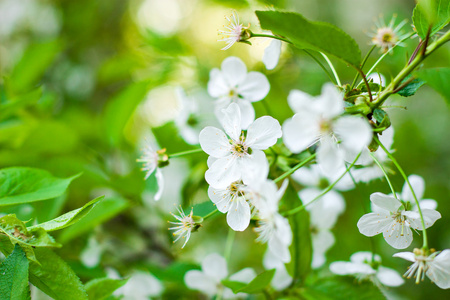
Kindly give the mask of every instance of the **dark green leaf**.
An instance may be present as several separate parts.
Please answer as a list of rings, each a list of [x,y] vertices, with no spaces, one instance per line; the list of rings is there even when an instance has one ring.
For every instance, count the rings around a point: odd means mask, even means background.
[[[430,86],[443,96],[447,101],[450,101],[450,68],[437,68],[433,69],[426,69],[416,72],[418,76],[426,82]]]
[[[424,81],[420,79],[414,79],[407,85],[399,91],[396,93],[404,97],[408,97],[414,95],[421,86],[425,84],[425,81]],[[406,78],[405,79],[404,81],[409,80],[410,76]]]
[[[361,59],[361,52],[356,42],[346,33],[332,24],[321,22],[313,22],[306,19],[301,15],[297,13],[272,11],[255,11],[260,22],[262,29],[271,30],[273,33],[284,37],[291,41],[295,46],[301,49],[310,49],[332,55],[359,69]]]
[[[104,196],[102,196],[92,200],[82,207],[78,209],[73,210],[54,219],[47,222],[32,226],[28,228],[29,230],[33,229],[42,228],[46,231],[53,231],[62,229],[72,225],[77,222],[89,213],[98,202],[104,198]]]
[[[390,119],[388,115],[384,110],[378,108],[373,111],[373,116],[374,118],[377,122],[377,128],[382,128],[386,129],[386,128],[390,127],[391,124]]]
[[[21,300],[30,299],[30,291],[28,283],[28,270],[29,264],[25,253],[20,246],[16,244],[12,253],[3,262],[0,267],[0,300]]]
[[[70,267],[58,256],[49,249],[43,248],[36,248],[35,251],[36,256],[40,264],[30,262],[30,275],[29,279],[31,283],[48,295],[56,300],[89,300],[83,285],[80,280]]]
[[[304,299],[311,300],[358,300],[362,299],[369,300],[382,300],[386,299],[378,288],[371,282],[366,281],[364,282],[359,282],[353,277],[340,277],[336,276],[334,277],[322,278],[308,284],[308,286],[303,289],[301,293]]]
[[[418,34],[422,39],[425,39],[429,28],[432,26],[431,35],[435,34],[449,23],[450,19],[450,0],[419,0],[413,12],[413,23]]]
[[[94,279],[85,284],[86,291],[88,295],[89,300],[101,300],[105,299],[111,295],[114,291],[121,287],[126,283],[128,279],[119,280],[107,278],[97,278],[99,279]]]
[[[48,172],[44,170],[24,167],[13,167],[0,170],[0,206],[25,203],[49,199],[57,197],[63,194],[68,187],[71,181],[79,176],[79,174],[69,178],[63,179],[54,177]]]

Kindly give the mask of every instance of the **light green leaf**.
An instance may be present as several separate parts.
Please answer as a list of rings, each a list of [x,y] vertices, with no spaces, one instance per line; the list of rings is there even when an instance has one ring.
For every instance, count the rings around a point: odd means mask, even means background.
[[[83,285],[80,280],[71,268],[58,256],[49,249],[43,248],[36,248],[35,251],[36,256],[40,264],[30,262],[30,272],[29,279],[31,283],[48,295],[56,300],[89,300]]]
[[[46,231],[53,231],[62,229],[72,225],[77,222],[89,213],[98,202],[104,198],[104,196],[102,196],[92,200],[82,207],[78,209],[73,210],[54,219],[47,222],[32,226],[28,228],[29,230],[33,229],[42,228]]]
[[[94,279],[85,284],[86,291],[88,295],[89,300],[101,300],[105,299],[110,296],[113,292],[124,285],[129,280],[127,279],[119,280],[107,278],[97,278],[99,279]]]
[[[435,34],[444,27],[450,22],[450,0],[420,0],[416,6],[413,12],[413,16],[412,20],[418,34],[422,39],[425,39],[429,28],[432,26],[431,32],[431,36]]]
[[[128,207],[129,204],[128,201],[120,198],[109,198],[103,200],[91,209],[90,213],[77,223],[63,231],[59,237],[59,240],[64,243],[82,234],[100,224],[105,222],[111,218],[115,216]]]
[[[250,282],[250,283],[236,291],[237,292],[242,292],[252,294],[262,292],[270,283],[275,273],[275,269],[271,269],[273,270],[268,270],[261,273]]]
[[[355,40],[343,31],[332,24],[321,22],[313,22],[306,19],[301,14],[290,12],[266,11],[255,11],[260,22],[262,29],[270,30],[275,34],[285,37],[297,47],[301,49],[310,49],[332,55],[359,69],[361,59],[361,52]]]
[[[42,88],[38,88],[28,93],[24,94],[0,104],[0,120],[2,120],[12,115],[18,111],[20,109],[30,104],[35,103],[39,100],[42,95]]]
[[[21,300],[30,299],[30,291],[28,283],[28,270],[29,264],[25,253],[20,246],[16,244],[13,251],[3,262],[0,267],[0,300]]]
[[[417,75],[422,79],[430,86],[443,96],[450,104],[450,68],[436,68],[434,69],[424,69],[416,72]]]
[[[0,206],[25,203],[55,198],[63,194],[68,187],[71,181],[80,176],[80,174],[64,179],[54,177],[48,172],[44,170],[24,167],[13,167],[0,170]]]
[[[309,300],[358,300],[362,299],[369,300],[382,300],[386,299],[379,289],[370,281],[360,282],[356,281],[354,277],[344,276],[333,276],[335,277],[322,278],[309,283],[307,287],[301,289],[301,294],[304,299]]]

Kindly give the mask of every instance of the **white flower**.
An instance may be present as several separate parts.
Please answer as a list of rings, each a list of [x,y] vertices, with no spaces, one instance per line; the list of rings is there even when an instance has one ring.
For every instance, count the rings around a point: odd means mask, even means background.
[[[351,255],[350,262],[340,261],[334,262],[330,264],[330,270],[334,273],[340,275],[354,275],[361,280],[368,279],[372,280],[377,285],[382,284],[386,286],[395,287],[402,285],[404,282],[403,278],[395,270],[381,266],[381,259],[379,255],[373,255],[374,261],[372,261],[372,253],[363,251],[361,252],[357,252]]]
[[[244,294],[235,294],[228,288],[224,287],[221,283],[222,280],[227,279],[228,276],[227,264],[225,259],[220,254],[213,253],[204,258],[201,264],[202,270],[191,270],[187,272],[184,277],[184,281],[187,287],[194,290],[198,290],[212,298],[215,295],[222,293],[223,299],[230,299],[239,297]],[[233,281],[237,281],[245,283],[248,283],[256,277],[254,270],[250,268],[246,268],[231,276],[228,279]]]
[[[126,284],[115,291],[113,294],[118,297],[123,296],[124,299],[135,300],[146,300],[150,297],[156,297],[160,295],[163,291],[163,287],[160,281],[154,276],[148,272],[138,271],[134,271],[129,278]],[[121,278],[117,271],[113,269],[107,269],[107,273],[109,278],[116,279],[121,279]]]
[[[236,103],[240,108],[242,116],[241,125],[242,129],[247,129],[250,124],[255,118],[255,112],[251,102],[259,101],[266,97],[270,89],[270,85],[265,75],[258,72],[251,72],[247,73],[246,65],[237,57],[228,57],[222,62],[220,70],[216,68],[210,71],[210,79],[208,83],[208,93],[213,97],[218,99],[215,112],[219,120],[221,116],[221,109],[226,108],[231,103]]]
[[[217,128],[208,126],[201,131],[199,139],[202,149],[208,154],[216,159],[205,173],[205,180],[212,186],[217,189],[225,188],[232,183],[241,179],[245,182],[245,178],[247,171],[254,164],[261,163],[255,159],[265,157],[265,154],[261,155],[254,155],[264,150],[275,144],[278,138],[282,136],[281,127],[276,119],[268,116],[264,116],[256,120],[249,126],[246,136],[241,132],[241,113],[238,105],[233,103],[226,109],[222,110],[223,115],[220,121],[226,133]]]
[[[159,165],[161,161],[168,161],[168,157],[165,153],[165,149],[157,150],[156,152],[148,142],[143,149],[143,154],[140,159],[137,159],[138,162],[142,162],[143,166],[142,171],[146,172],[144,179],[148,179],[154,172],[157,182],[158,189],[154,197],[155,202],[156,201],[160,200],[164,187],[164,178],[160,169]]]
[[[282,44],[280,40],[274,39],[273,38],[268,47],[265,48],[263,58],[262,60],[267,69],[270,70],[274,69],[277,65],[280,57]]]
[[[249,37],[245,37],[245,30],[249,28],[249,26],[245,27],[240,22],[239,17],[236,11],[233,11],[231,17],[225,16],[226,20],[230,23],[226,26],[224,26],[225,30],[219,30],[219,34],[224,36],[225,37],[217,41],[224,41],[228,44],[223,48],[220,50],[227,50],[237,42],[238,42]]]
[[[424,209],[428,209],[435,210],[437,207],[437,202],[433,199],[422,199],[425,189],[425,184],[424,180],[421,176],[417,175],[409,175],[408,179],[412,187],[419,202],[420,208]],[[402,191],[401,195],[401,199],[410,203],[413,210],[417,211],[418,209],[409,185],[405,181]]]
[[[399,257],[414,263],[408,268],[408,271],[403,275],[409,279],[413,276],[415,277],[417,285],[422,280],[424,280],[425,275],[439,287],[443,289],[450,289],[450,249],[443,250],[442,252],[435,252],[429,255],[420,249],[414,249],[414,252],[402,252],[392,255],[395,257]]]
[[[88,240],[88,244],[87,245],[83,250],[80,255],[80,259],[83,264],[84,265],[89,268],[95,267],[99,264],[102,254],[104,250],[103,246],[97,240],[95,236],[96,235],[91,235]]]
[[[394,15],[388,25],[386,25],[383,18],[381,18],[375,23],[377,28],[375,32],[370,34],[372,38],[372,44],[380,48],[382,52],[387,52],[397,44],[400,40],[404,39],[407,35],[405,35],[400,32],[401,28],[408,22],[405,20],[401,22],[396,26],[395,25],[396,15]],[[403,46],[404,44],[400,42],[399,46]]]
[[[288,180],[284,181],[281,188],[278,191],[276,184],[272,181],[268,180],[261,188],[261,194],[263,197],[259,204],[258,218],[259,216],[258,227],[254,229],[258,234],[257,241],[268,243],[268,250],[282,261],[287,263],[291,260],[289,248],[292,242],[292,232],[288,220],[278,213],[278,208],[279,202],[283,195],[288,185]]]
[[[370,197],[371,202],[378,207],[377,212],[367,214],[361,217],[357,224],[360,232],[365,235],[370,237],[382,233],[384,238],[388,244],[397,249],[403,249],[409,246],[413,239],[411,228],[418,230],[423,230],[419,213],[415,211],[407,211],[399,200],[393,197],[380,193],[373,193]],[[422,209],[422,212],[426,228],[432,226],[437,219],[441,218],[440,213],[434,210],[426,209]]]
[[[380,85],[384,87],[385,85],[386,87],[386,81],[385,76],[379,73],[370,73],[372,74],[367,75],[367,80],[373,79],[372,80],[372,82]]]
[[[325,253],[335,244],[335,238],[331,231],[332,228],[335,224],[339,215],[345,211],[345,202],[342,196],[335,191],[331,190],[321,198],[312,203],[306,207],[310,215],[311,237],[312,237],[313,255],[312,268],[319,268],[325,263],[326,259]],[[306,188],[299,191],[299,196],[303,203],[303,204],[307,204],[321,193],[320,189],[312,188]]]
[[[290,105],[297,113],[283,124],[283,139],[285,144],[292,152],[297,153],[306,149],[319,141],[319,147],[317,151],[317,160],[319,165],[326,172],[334,172],[343,167],[345,158],[350,156],[354,158],[358,154],[369,144],[372,138],[372,131],[368,122],[360,117],[354,116],[341,116],[344,111],[344,107],[343,98],[332,83],[324,85],[320,96],[314,98],[307,94],[299,91],[290,94],[288,100]]]
[[[345,166],[333,173],[325,172],[316,164],[313,164],[308,167],[303,167],[293,173],[291,177],[296,181],[305,186],[310,187],[314,187],[318,189],[324,189],[334,182],[346,171]],[[333,188],[333,190],[343,191],[347,191],[356,188],[349,174],[347,173],[344,177],[339,180]]]
[[[179,130],[181,136],[188,144],[195,145],[199,143],[199,132],[205,127],[209,125],[215,125],[218,123],[215,117],[211,112],[213,109],[213,102],[211,98],[203,93],[198,91],[191,97],[188,97],[182,87],[177,87],[176,93],[180,108],[178,116],[175,119],[175,124]]]
[[[269,250],[265,254],[263,260],[263,267],[267,270],[275,269],[275,273],[273,278],[271,282],[272,287],[276,290],[281,291],[288,287],[292,282],[293,278],[289,274],[286,269],[284,262],[282,261]]]
[[[185,239],[183,246],[180,248],[184,248],[190,238],[192,231],[198,227],[198,226],[193,218],[193,207],[189,215],[185,215],[184,211],[180,207],[176,207],[180,216],[174,215],[176,214],[171,213],[173,217],[175,217],[179,222],[168,222],[171,224],[176,225],[168,229],[174,231],[172,236],[176,237],[173,243],[177,242],[181,238]]]

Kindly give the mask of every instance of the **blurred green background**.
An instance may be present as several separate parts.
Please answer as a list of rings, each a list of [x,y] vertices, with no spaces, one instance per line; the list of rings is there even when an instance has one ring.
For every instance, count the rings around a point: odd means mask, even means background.
[[[154,139],[171,154],[196,147],[182,141],[173,122],[179,111],[174,89],[181,85],[188,94],[205,93],[210,69],[219,66],[224,58],[233,55],[245,60],[248,69],[266,73],[272,88],[265,102],[274,116],[281,122],[293,115],[285,100],[291,89],[299,89],[316,95],[328,79],[315,62],[298,50],[284,45],[280,62],[275,70],[267,71],[261,61],[267,40],[254,41],[253,46],[238,44],[226,51],[220,51],[224,44],[218,41],[217,30],[226,24],[224,17],[235,8],[244,24],[251,23],[253,32],[260,32],[254,10],[274,7],[299,12],[309,19],[334,23],[356,39],[364,55],[370,47],[368,33],[374,29],[373,21],[382,14],[387,22],[396,13],[399,20],[410,19],[415,4],[413,0],[392,1],[382,0],[227,1],[223,0],[80,0],[74,1],[0,0],[0,105],[12,99],[19,101],[21,108],[16,112],[0,111],[0,167],[23,166],[43,168],[60,177],[67,177],[83,171],[83,176],[73,182],[68,195],[47,202],[13,207],[3,213],[15,212],[23,221],[36,217],[45,221],[65,211],[77,208],[96,196],[105,194],[107,199],[85,220],[55,236],[65,246],[58,251],[84,281],[104,275],[104,267],[113,267],[125,274],[136,266],[147,268],[166,283],[166,297],[180,297],[184,291],[181,283],[184,271],[211,251],[222,251],[228,231],[224,215],[217,216],[192,237],[185,249],[172,244],[166,221],[175,204],[192,205],[207,201],[203,206],[210,206],[203,177],[206,167],[206,155],[200,154],[174,160],[164,171],[168,187],[159,203],[153,201],[156,183],[153,177],[145,182],[138,162],[143,139]],[[426,183],[425,198],[437,199],[442,217],[429,231],[430,246],[439,250],[450,248],[450,110],[443,98],[425,85],[411,98],[392,97],[388,104],[407,108],[387,108],[395,131],[394,153],[407,173],[424,176]],[[353,252],[370,249],[369,239],[358,232],[357,221],[369,205],[369,194],[376,191],[389,193],[387,183],[379,180],[367,185],[361,183],[355,191],[345,193],[347,210],[334,229],[337,242],[328,253],[328,261],[347,260]],[[255,232],[237,233],[230,266],[231,273],[249,265],[262,272],[261,259],[265,247],[254,242]],[[389,291],[400,299],[449,299],[450,292],[441,290],[426,280],[417,287],[411,279],[401,287]],[[419,41],[413,38],[382,62],[377,70],[389,79],[401,69]],[[95,236],[105,247],[100,265],[90,270],[80,263],[79,256],[90,236]],[[385,264],[403,273],[408,263],[391,257],[395,251],[379,236],[374,238]],[[450,63],[450,45],[445,45],[424,62],[426,67],[448,67]],[[355,70],[333,59],[342,81],[350,83]],[[254,105],[258,117],[268,113],[261,101]],[[403,179],[397,173],[392,179],[397,190],[401,190]],[[380,55],[376,49],[367,62],[372,65]],[[413,247],[421,244],[417,235]],[[317,272],[329,272],[326,266]],[[408,22],[403,31],[410,30]]]

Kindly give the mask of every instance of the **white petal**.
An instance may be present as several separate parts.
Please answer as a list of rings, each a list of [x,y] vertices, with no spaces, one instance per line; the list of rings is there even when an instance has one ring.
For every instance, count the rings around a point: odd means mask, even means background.
[[[447,289],[450,288],[450,250],[446,249],[437,255],[433,261],[429,263],[429,268],[425,274],[439,287],[443,289]]]
[[[200,145],[203,150],[208,154],[214,157],[219,158],[227,156],[231,153],[231,146],[229,142],[227,137],[223,131],[219,129],[214,127],[208,126],[201,131],[199,137]]]
[[[330,119],[336,117],[344,112],[344,106],[343,97],[334,84],[330,83],[325,83],[322,88],[321,94],[315,102],[318,107],[320,106],[319,110],[320,110],[325,118]]]
[[[314,268],[318,268],[322,266],[325,262],[326,258],[324,254],[328,251],[328,249],[332,247],[335,242],[335,239],[332,233],[328,230],[321,230],[316,234],[312,234],[313,257],[312,266]]]
[[[419,204],[421,209],[425,209],[436,210],[436,209],[438,205],[436,201],[437,200],[431,199],[423,199],[419,201]]]
[[[395,198],[391,196],[386,195],[382,193],[377,192],[370,195],[370,199],[372,203],[381,208],[391,212],[396,212],[399,208],[402,205],[400,201]]]
[[[367,76],[367,80],[372,79],[374,84],[375,83],[378,84],[382,86],[386,86],[386,80],[384,76],[382,74],[378,73],[372,73]]]
[[[292,119],[287,119],[284,123],[282,128],[283,134],[283,140],[288,149],[294,153],[298,153],[304,150],[316,142],[320,134],[319,127],[319,119],[317,115],[306,112],[295,114]]]
[[[253,268],[245,268],[234,274],[229,277],[229,280],[234,281],[242,282],[247,284],[251,282],[257,275]]]
[[[102,244],[98,243],[94,236],[91,236],[88,241],[87,247],[82,251],[80,257],[81,261],[86,267],[91,268],[96,266],[99,264],[103,249]]]
[[[211,200],[216,206],[219,211],[223,213],[225,213],[229,211],[231,198],[230,193],[227,189],[216,189],[210,186],[208,189],[208,195]]]
[[[243,170],[242,179],[245,184],[257,189],[266,181],[269,171],[269,164],[267,160],[264,151],[256,150],[250,155],[246,157],[246,161],[242,164]]]
[[[376,272],[369,265],[362,263],[356,263],[350,262],[338,261],[330,264],[330,271],[336,274],[341,275],[362,274],[373,274]]]
[[[269,45],[269,46],[265,48],[263,58],[262,60],[267,69],[270,70],[274,69],[277,65],[280,57],[281,51],[281,41],[279,40],[273,39]]]
[[[207,86],[208,92],[210,96],[216,98],[226,95],[230,92],[230,87],[226,81],[225,78],[222,73],[219,69],[216,68],[211,70],[210,75],[210,79]]]
[[[310,110],[310,108],[313,102],[314,97],[302,91],[293,89],[295,90],[291,90],[288,96],[287,100],[290,107],[294,112],[295,113],[301,112],[305,110]]]
[[[217,284],[213,278],[211,278],[202,272],[198,270],[191,270],[187,272],[186,273],[184,277],[184,281],[187,287],[194,290],[198,290],[211,297],[215,295],[217,293],[217,289],[216,284]]]
[[[396,271],[392,269],[380,266],[377,271],[376,275],[378,279],[383,285],[392,287],[396,287],[402,285],[404,282],[404,280],[400,274]]]
[[[405,224],[403,225],[399,222],[394,222],[383,232],[383,236],[389,245],[396,249],[404,249],[408,247],[412,242],[413,238],[411,228]]]
[[[371,262],[372,260],[372,256],[377,262],[381,262],[381,257],[378,255],[376,253],[374,257],[373,255],[372,252],[366,251],[358,251],[360,252],[353,253],[350,257],[350,261],[356,263],[362,263]]]
[[[231,103],[226,109],[222,109],[222,114],[219,120],[225,131],[234,141],[238,141],[241,134],[241,112],[239,106],[235,103]]]
[[[280,124],[277,120],[269,116],[264,116],[257,119],[249,126],[246,140],[246,144],[253,149],[257,149],[264,150],[274,145],[277,141],[277,139],[281,137],[282,133]]]
[[[335,141],[334,142],[330,136],[325,136],[320,139],[320,145],[317,151],[317,162],[320,167],[324,173],[335,173],[344,166],[344,162],[342,154]]]
[[[155,297],[161,294],[163,288],[159,280],[152,275],[148,273],[142,272],[135,272],[128,280],[124,287],[124,294],[125,298],[136,299],[148,299],[148,297]]]
[[[227,222],[231,229],[238,231],[244,231],[248,226],[250,222],[251,214],[249,204],[245,200],[241,199],[237,199],[232,202],[229,210],[227,216]]]
[[[268,80],[264,74],[257,72],[249,72],[245,78],[245,80],[239,84],[238,88],[238,92],[244,99],[252,102],[259,101],[266,97],[270,89],[270,84]]]
[[[417,175],[409,175],[408,179],[414,191],[416,196],[419,201],[422,199],[424,193],[425,187],[425,182],[423,178],[421,176]],[[407,182],[405,182],[403,186],[401,197],[402,197],[402,200],[412,202],[410,203],[415,203],[415,201],[410,188]]]
[[[222,280],[226,278],[228,276],[227,265],[225,258],[220,255],[216,253],[211,253],[213,254],[210,254],[204,258],[201,265],[203,270],[204,274],[210,277],[216,281],[216,283],[218,283]]]
[[[317,187],[320,183],[321,177],[321,173],[322,173],[318,165],[312,165],[309,167],[303,167],[294,172],[291,176],[293,179],[303,185],[313,187]]]
[[[291,260],[290,252],[289,250],[289,246],[282,243],[281,243],[277,237],[274,237],[270,239],[268,243],[268,247],[269,251],[271,251],[273,255],[277,256],[281,261],[285,263],[289,263]]]
[[[411,262],[415,262],[416,261],[415,256],[415,254],[411,252],[400,252],[395,254],[394,253],[393,257],[398,257],[407,260]]]
[[[242,60],[236,57],[228,57],[222,62],[221,66],[221,70],[224,77],[231,87],[234,87],[241,83],[245,78],[247,73],[247,69],[246,66]]]
[[[156,193],[154,197],[155,202],[156,201],[160,200],[161,197],[164,190],[164,179],[161,169],[157,168],[156,170],[155,177],[157,181],[157,184],[158,188]]]
[[[284,244],[289,245],[292,243],[292,231],[287,218],[285,218],[278,214],[276,214],[275,218],[276,233],[278,240]]]
[[[239,180],[241,176],[241,171],[239,168],[239,163],[235,157],[230,155],[226,157],[221,158],[214,162],[211,166],[205,173],[205,178],[208,184],[218,189],[224,189],[229,186],[233,182]]]
[[[214,162],[218,160],[219,159],[212,156],[209,156],[207,160],[207,164],[208,168],[210,168]]]
[[[422,209],[422,213],[424,220],[424,221],[426,228],[428,228],[433,225],[436,221],[437,220],[441,218],[441,214],[438,211],[434,210],[426,209]],[[408,220],[411,224],[411,228],[412,227],[419,230],[423,230],[421,221],[419,213],[415,211],[405,211],[407,212],[403,212],[403,215],[407,216]]]
[[[346,151],[355,153],[355,156],[361,152],[364,148],[368,146],[372,139],[372,130],[368,122],[360,117],[352,116],[343,116],[334,122],[333,127],[333,132],[338,136],[341,141],[341,145]]]
[[[387,212],[387,214],[377,213],[370,213],[362,216],[358,221],[357,226],[361,234],[371,237],[386,231],[391,227],[394,221],[393,220]]]
[[[240,125],[243,130],[246,130],[255,119],[255,112],[251,102],[242,99],[238,99],[235,103],[239,106],[241,114],[241,123]]]
[[[293,279],[289,274],[283,264],[283,266],[281,267],[276,269],[275,274],[271,282],[272,287],[276,290],[280,291],[285,289],[286,288],[291,284]]]

